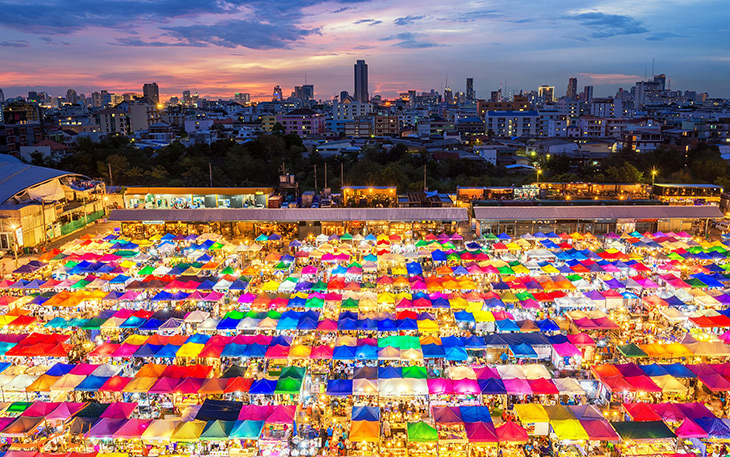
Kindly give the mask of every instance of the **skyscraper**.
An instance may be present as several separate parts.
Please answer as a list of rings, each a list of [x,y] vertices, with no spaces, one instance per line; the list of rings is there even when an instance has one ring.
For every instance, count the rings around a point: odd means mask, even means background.
[[[358,60],[354,66],[354,99],[362,103],[366,103],[369,101],[368,84],[368,67],[364,60]]]
[[[573,77],[569,79],[568,85],[567,87],[566,98],[572,100],[576,99],[577,95],[577,78]]]
[[[475,98],[475,93],[473,87],[473,78],[467,78],[466,81],[466,99],[469,100],[474,100]]]
[[[4,90],[0,89],[0,103],[4,103],[5,100],[3,91]]]
[[[74,104],[78,103],[78,97],[77,92],[73,89],[68,89],[66,95],[65,100],[69,103]]]
[[[143,96],[147,98],[156,105],[159,104],[159,88],[156,82],[151,83],[145,83],[143,86]]]
[[[274,101],[282,101],[283,99],[283,94],[282,89],[280,85],[277,85],[274,87],[272,99]]]
[[[583,95],[583,97],[582,97],[584,101],[589,102],[593,99],[593,86],[584,86]]]
[[[545,85],[538,87],[538,97],[542,103],[552,103],[554,95],[554,87]]]
[[[452,104],[454,99],[453,92],[448,86],[444,90],[444,99],[445,103],[450,104]]]

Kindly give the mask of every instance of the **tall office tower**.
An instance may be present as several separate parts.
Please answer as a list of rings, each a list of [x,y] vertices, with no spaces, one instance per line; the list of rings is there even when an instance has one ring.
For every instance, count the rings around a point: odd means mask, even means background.
[[[282,89],[280,85],[277,85],[274,87],[272,99],[274,101],[282,101],[283,99],[283,94]]]
[[[183,104],[185,104],[187,105],[191,103],[192,99],[190,90],[186,90],[182,92],[182,96]]]
[[[568,86],[567,87],[566,98],[572,100],[576,99],[577,95],[577,78],[572,77],[574,78],[569,78]]]
[[[666,80],[667,78],[665,74],[661,74],[657,75],[654,75],[653,81],[658,83],[658,90],[663,91],[667,90],[666,89]]]
[[[155,105],[159,104],[159,88],[156,82],[151,83],[147,83],[143,85],[143,96],[147,98],[155,104]]]
[[[2,90],[1,88],[0,90],[0,105],[2,102],[3,104],[5,100],[3,91]]]
[[[68,89],[66,94],[65,99],[68,103],[75,104],[79,103],[78,102],[78,97],[77,92],[73,89]]]
[[[467,78],[466,81],[466,99],[469,100],[474,100],[475,98],[475,93],[473,87],[473,78]]]
[[[341,103],[345,101],[349,96],[349,92],[347,91],[341,91],[340,94],[339,102]]]
[[[369,101],[368,84],[368,67],[364,60],[358,60],[354,66],[354,100],[362,103],[366,103]]]
[[[304,85],[302,86],[295,86],[293,96],[303,102],[307,102],[314,99],[314,85]]]
[[[592,100],[593,96],[593,86],[584,86],[583,92],[583,96],[582,97],[584,101],[589,102]]]
[[[552,103],[554,94],[554,87],[545,85],[538,87],[538,97],[542,103]]]
[[[454,100],[454,98],[453,91],[449,88],[448,87],[444,89],[444,101],[448,104],[452,104]]]
[[[248,93],[235,93],[234,96],[234,101],[239,103],[246,104],[250,103],[250,94]]]

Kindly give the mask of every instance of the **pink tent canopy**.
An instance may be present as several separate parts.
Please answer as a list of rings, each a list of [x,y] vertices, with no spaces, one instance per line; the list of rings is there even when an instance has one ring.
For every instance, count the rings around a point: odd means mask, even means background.
[[[238,420],[252,420],[256,421],[265,420],[272,412],[273,406],[265,405],[243,405],[239,414]]]
[[[128,419],[137,407],[138,406],[137,402],[130,403],[122,402],[114,402],[109,405],[101,415],[100,418]]]
[[[297,405],[278,405],[273,408],[271,414],[264,420],[268,424],[292,424],[295,416]]]
[[[496,429],[496,434],[498,438],[499,442],[523,443],[527,443],[528,439],[528,434],[524,428],[514,422],[508,421]]]
[[[554,344],[553,348],[559,356],[564,357],[582,356],[582,352],[573,344],[569,342],[564,342],[566,343]]]
[[[581,420],[580,422],[589,437],[590,440],[597,441],[619,441],[620,439],[618,435],[607,420]]]
[[[333,355],[333,348],[325,345],[321,345],[313,348],[310,355],[310,358],[315,359],[332,359]]]
[[[128,439],[139,439],[148,427],[152,421],[151,419],[135,419],[128,419],[117,431],[112,434],[113,438]]]
[[[709,434],[691,419],[685,419],[679,427],[675,431],[676,435],[681,438],[707,438]]]
[[[46,420],[66,420],[71,417],[77,413],[86,406],[86,403],[67,402],[63,402],[52,412],[46,415]]]
[[[478,384],[476,380],[472,379],[462,379],[453,381],[453,389],[455,394],[466,395],[479,395],[481,391]]]
[[[498,442],[498,438],[493,424],[484,422],[476,422],[472,423],[465,423],[465,428],[469,442],[492,442],[490,443]]]
[[[533,393],[531,388],[527,380],[515,378],[516,379],[504,379],[503,381],[506,390],[508,394],[517,395],[530,395]]]
[[[435,378],[433,379],[427,379],[427,382],[430,395],[449,395],[454,392],[454,388],[452,380],[441,378]]]
[[[579,347],[582,346],[596,346],[595,341],[588,335],[584,333],[581,333],[573,335],[568,335],[567,337],[569,342]]]

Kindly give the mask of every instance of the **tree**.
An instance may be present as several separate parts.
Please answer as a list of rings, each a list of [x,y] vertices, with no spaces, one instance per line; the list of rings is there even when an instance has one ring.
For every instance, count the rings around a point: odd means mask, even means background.
[[[606,178],[609,182],[620,183],[638,183],[643,181],[643,173],[638,170],[635,166],[627,162],[619,166],[611,166],[606,169]]]

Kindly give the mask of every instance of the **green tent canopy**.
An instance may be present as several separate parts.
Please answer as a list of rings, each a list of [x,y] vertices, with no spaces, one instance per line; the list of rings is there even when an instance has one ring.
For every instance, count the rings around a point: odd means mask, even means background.
[[[300,393],[302,388],[303,379],[297,379],[289,377],[284,378],[279,378],[275,390],[275,394],[291,394],[296,395]]]
[[[407,433],[409,442],[434,442],[438,440],[438,433],[435,428],[420,420],[419,422],[407,424]]]
[[[93,318],[88,320],[81,328],[85,330],[96,330],[100,329],[101,324],[103,324],[106,320],[107,319],[100,318],[96,317],[98,318]]]
[[[667,426],[663,421],[644,421],[642,422],[632,421],[626,422],[612,422],[611,424],[620,437],[624,440],[645,440],[668,439],[673,439],[677,437]]]
[[[227,440],[234,426],[234,422],[230,421],[214,420],[216,421],[208,421],[202,433],[199,438],[200,441],[223,441]]]
[[[632,358],[636,358],[649,357],[646,353],[634,343],[630,343],[625,345],[617,345],[618,350],[626,357]]]
[[[284,367],[280,373],[279,376],[280,379],[285,378],[300,379],[300,380],[304,378],[306,374],[306,367],[288,366],[290,367]]]

